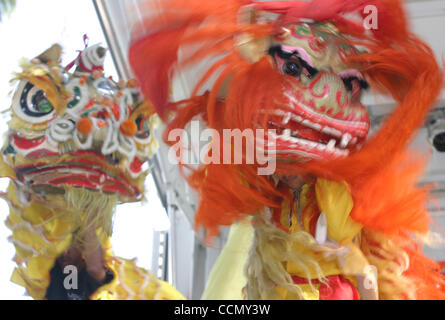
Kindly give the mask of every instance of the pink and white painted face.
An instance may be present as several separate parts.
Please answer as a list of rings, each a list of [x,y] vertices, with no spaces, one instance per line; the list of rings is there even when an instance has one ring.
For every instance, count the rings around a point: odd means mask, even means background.
[[[19,82],[12,105],[12,118],[9,124],[8,141],[3,150],[3,159],[16,173],[18,181],[38,191],[49,193],[58,193],[66,186],[83,188],[117,194],[121,201],[134,201],[141,197],[145,174],[142,167],[153,151],[153,114],[141,99],[135,81],[117,82],[105,76],[102,70],[105,49],[97,45],[86,48],[71,66],[76,68],[74,73],[59,65],[59,57],[48,58],[43,55],[24,66],[23,72],[18,75]],[[47,51],[57,51],[57,45]]]
[[[327,159],[346,156],[367,137],[370,125],[369,117],[365,107],[360,102],[362,91],[368,87],[363,75],[348,62],[347,58],[358,53],[356,48],[350,46],[331,24],[309,23],[303,23],[288,26],[282,29],[282,33],[276,36],[269,51],[279,72],[287,76],[285,92],[286,102],[282,108],[273,111],[269,123],[270,128],[277,130],[276,143],[276,151],[279,158],[296,159],[300,160],[311,159]]]

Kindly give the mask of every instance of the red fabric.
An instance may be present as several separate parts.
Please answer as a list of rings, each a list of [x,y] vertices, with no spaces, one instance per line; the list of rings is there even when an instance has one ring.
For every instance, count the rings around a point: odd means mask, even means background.
[[[346,279],[340,275],[334,275],[326,277],[326,283],[322,283],[318,280],[312,280],[312,284],[320,284],[319,291],[320,296],[319,299],[322,300],[359,300],[359,294],[356,288]],[[292,278],[295,284],[309,284],[308,279],[295,276]]]
[[[343,277],[339,275],[329,276],[327,279],[327,284],[321,284],[319,291],[320,291],[320,300],[359,300],[359,295],[357,290],[348,280]]]

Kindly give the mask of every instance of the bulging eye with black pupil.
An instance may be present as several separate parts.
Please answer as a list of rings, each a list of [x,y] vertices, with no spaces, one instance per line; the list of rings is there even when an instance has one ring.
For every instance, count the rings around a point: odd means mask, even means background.
[[[291,60],[284,63],[282,68],[284,73],[294,77],[301,75],[303,68],[300,62],[296,60]]]
[[[37,112],[44,113],[49,112],[52,110],[52,106],[51,105],[47,99],[45,93],[42,91],[38,91],[32,98],[33,105],[34,105]]]
[[[20,103],[23,113],[29,116],[34,117],[42,117],[47,115],[51,113],[54,109],[53,107],[47,98],[45,93],[41,90],[30,83],[27,83],[25,86],[21,95]]]

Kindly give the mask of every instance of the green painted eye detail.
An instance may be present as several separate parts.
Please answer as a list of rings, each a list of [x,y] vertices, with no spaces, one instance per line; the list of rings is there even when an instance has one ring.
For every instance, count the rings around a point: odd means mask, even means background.
[[[47,98],[45,92],[28,82],[25,86],[22,92],[20,100],[20,104],[22,112],[28,116],[33,117],[42,117],[47,115],[51,113],[54,109],[53,107]]]
[[[316,26],[322,27],[326,27],[327,25],[326,23],[318,21],[314,21],[313,24]]]
[[[327,34],[323,32],[317,32],[316,35],[318,37],[321,39],[326,40],[328,39],[328,34]]]
[[[19,86],[16,97],[17,101],[13,104],[13,108],[14,112],[18,117],[27,122],[34,123],[42,123],[51,120],[54,116],[55,111],[52,104],[48,99],[45,92],[40,88],[35,86],[31,83],[27,81],[22,81]]]
[[[7,148],[4,150],[3,154],[5,155],[12,154],[16,154],[16,152],[12,145],[10,143]]]
[[[38,111],[39,111],[43,113],[47,113],[52,111],[53,109],[52,105],[51,104],[48,100],[42,100],[38,105]]]
[[[96,105],[95,105],[91,107],[87,110],[81,113],[82,118],[83,117],[87,117],[92,113],[97,112],[103,109],[101,108],[103,107]]]
[[[79,87],[77,86],[75,86],[73,90],[74,91],[74,95],[72,100],[68,103],[68,108],[72,108],[76,107],[79,103],[81,99],[81,91]]]
[[[296,34],[301,36],[305,36],[312,33],[312,31],[309,25],[305,24],[302,24],[295,26],[295,32]]]

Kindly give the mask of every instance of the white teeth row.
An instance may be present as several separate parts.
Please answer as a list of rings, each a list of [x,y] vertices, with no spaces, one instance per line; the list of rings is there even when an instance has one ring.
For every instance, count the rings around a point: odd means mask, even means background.
[[[286,129],[282,135],[277,135],[270,133],[274,138],[290,142],[295,144],[290,147],[297,147],[296,143],[297,144],[302,145],[309,149],[316,149],[320,151],[327,151],[336,155],[342,156],[346,156],[349,154],[349,150],[344,150],[336,148],[335,147],[336,142],[333,138],[327,145],[299,138],[292,137],[289,129]]]
[[[329,135],[330,135],[338,137],[338,138],[342,136],[341,132],[335,129],[329,127],[325,127],[320,131]]]
[[[290,120],[291,119],[303,125],[321,132],[340,138],[342,137],[342,133],[338,130],[327,126],[323,127],[320,124],[312,122],[311,121],[307,119],[303,119],[301,116],[295,115],[290,112],[285,112],[281,110],[274,110],[274,114],[283,117],[282,124],[287,125]]]
[[[292,117],[292,114],[289,112],[285,115],[284,116],[282,122],[282,123],[286,125],[286,123],[287,125]]]
[[[352,139],[352,136],[348,133],[347,133],[343,135],[340,143],[340,147],[344,149],[345,148],[348,146]]]
[[[291,137],[291,130],[289,129],[285,129],[283,132],[282,136],[287,137]]]
[[[313,129],[326,134],[337,137],[341,139],[340,147],[343,149],[347,148],[351,142],[354,144],[357,142],[357,138],[352,138],[352,136],[348,133],[342,135],[341,131],[326,126],[322,128],[321,124],[314,123],[306,119],[304,121],[301,116],[293,115],[292,113],[279,110],[275,110],[275,115],[283,116],[283,120],[282,122],[285,126],[289,121],[291,119]],[[290,133],[287,133],[288,129],[286,129],[283,134],[286,136],[290,136]],[[335,140],[331,140],[329,146],[336,142]],[[333,146],[335,147],[335,144]]]
[[[327,145],[327,149],[330,150],[330,151],[335,149],[336,144],[336,140],[332,139],[332,141],[331,139]]]

